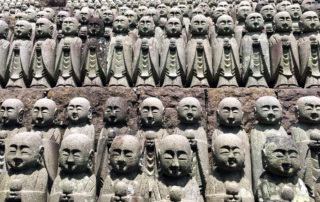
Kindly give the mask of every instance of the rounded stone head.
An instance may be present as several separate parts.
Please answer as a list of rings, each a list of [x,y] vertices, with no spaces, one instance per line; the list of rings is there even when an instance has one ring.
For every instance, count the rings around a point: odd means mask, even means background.
[[[39,134],[32,132],[24,132],[16,134],[9,140],[7,144],[6,155],[6,160],[8,164],[10,169],[21,172],[30,169],[36,169],[37,166],[40,166],[44,149],[43,150],[42,140]]]
[[[55,11],[51,8],[47,7],[42,10],[46,12],[49,14],[48,19],[52,22],[54,22],[55,16]]]
[[[14,36],[17,38],[30,38],[32,33],[32,29],[31,25],[28,21],[24,20],[19,20],[15,23],[14,30]]]
[[[213,10],[212,14],[212,18],[215,23],[219,17],[223,15],[228,15],[227,10],[223,7],[217,7]]]
[[[292,21],[291,17],[289,13],[285,11],[277,13],[274,17],[273,23],[274,25],[275,31],[282,32],[290,32],[292,29]]]
[[[200,7],[203,11],[205,16],[208,16],[210,13],[210,8],[208,4],[203,2],[202,2],[197,6]]]
[[[165,17],[166,18],[168,14],[168,9],[166,5],[164,4],[160,4],[157,8],[159,11],[161,17]]]
[[[299,20],[302,14],[302,12],[300,6],[297,4],[292,4],[294,5],[290,5],[286,7],[286,10],[290,15],[293,20]]]
[[[104,122],[106,122],[106,124],[114,124],[125,123],[127,119],[128,115],[128,108],[129,108],[128,104],[125,99],[124,99],[120,97],[111,97],[105,102],[104,111]]]
[[[178,106],[177,108],[179,119],[181,123],[192,124],[199,123],[200,119],[201,121],[202,113],[202,109],[199,100],[193,97],[185,97],[180,101]]]
[[[244,168],[245,152],[242,141],[239,137],[235,135],[230,133],[225,133],[227,134],[222,134],[218,136],[215,140],[213,144],[213,150],[214,148],[213,156],[215,164],[220,171],[224,171],[231,172],[240,171]]]
[[[275,8],[271,5],[267,5],[262,7],[260,12],[263,17],[265,21],[272,21],[276,13],[276,12]]]
[[[127,10],[128,12],[129,8],[126,6],[121,6],[123,7],[119,7],[118,10],[118,15],[124,15]]]
[[[87,172],[91,170],[93,164],[93,160],[94,152],[92,147],[93,143],[91,139],[86,135],[77,133],[78,134],[72,134],[68,136],[62,140],[61,145],[59,152],[59,165],[63,171],[67,172],[68,173],[80,173]]]
[[[20,100],[16,99],[6,99],[2,104],[0,108],[0,113],[1,123],[4,125],[8,126],[13,125],[22,124],[25,107],[23,103]]]
[[[63,35],[68,36],[77,36],[80,28],[80,24],[77,20],[76,18],[72,17],[69,17],[65,18],[62,24],[62,31]]]
[[[105,25],[109,25],[112,24],[112,23],[114,19],[114,15],[112,10],[108,9],[108,10],[103,11],[100,13],[100,17],[103,21]]]
[[[255,31],[262,31],[264,28],[264,20],[261,14],[257,13],[252,13],[248,15],[245,22],[246,24],[246,30],[250,32],[250,31],[254,32]]]
[[[203,15],[197,15],[192,18],[190,27],[190,31],[192,35],[200,35],[202,36],[208,34],[209,28],[209,24],[205,16]]]
[[[195,7],[197,8],[192,9],[191,14],[191,20],[194,16],[199,15],[204,15],[204,11],[199,7]]]
[[[304,96],[306,97],[302,97],[297,100],[296,111],[296,115],[299,122],[305,123],[316,124],[320,123],[320,99],[319,97],[311,96]]]
[[[113,171],[114,171],[118,173],[130,173],[139,169],[139,162],[142,151],[142,147],[137,137],[130,135],[120,135],[116,137],[115,138],[111,145],[109,153],[110,153],[110,163]]]
[[[268,1],[264,0],[262,0],[258,2],[256,6],[255,11],[256,12],[260,13],[262,7],[266,6],[267,4],[268,6]]]
[[[220,125],[225,126],[234,127],[239,126],[242,124],[242,120],[243,116],[242,106],[240,102],[237,98],[231,97],[227,97],[220,101],[217,111],[217,117],[219,121]]]
[[[300,169],[300,164],[298,150],[294,140],[289,137],[283,136],[274,135],[268,137],[265,144],[264,144],[262,152],[262,156],[263,166],[266,171],[273,174],[286,177],[293,176],[297,175],[297,174]]]
[[[92,111],[90,103],[86,98],[80,97],[75,97],[77,98],[73,98],[69,103],[67,108],[68,118],[69,121],[74,124],[78,124],[90,122],[88,121],[91,120],[92,116]]]
[[[128,19],[130,28],[131,27],[136,27],[137,23],[137,18],[138,20],[137,13],[132,10],[129,10],[125,12],[125,15]]]
[[[240,6],[237,12],[237,20],[243,22],[245,21],[247,16],[251,13],[252,13],[252,8],[249,6],[242,6],[241,8]]]
[[[292,4],[288,1],[283,1],[278,4],[277,5],[277,11],[279,12],[286,11],[286,8]]]
[[[280,124],[280,122],[282,118],[282,108],[279,101],[274,97],[270,96],[262,96],[264,97],[260,97],[256,102],[255,107],[255,116],[259,124],[263,124],[272,125]]]
[[[306,11],[301,15],[299,25],[300,28],[304,33],[309,32],[317,32],[319,30],[320,24],[318,16],[314,11]]]
[[[53,32],[54,28],[53,23],[49,20],[46,18],[41,18],[37,20],[36,25],[36,38],[48,38],[52,37]]]
[[[218,7],[223,7],[228,10],[226,11],[229,13],[230,12],[230,8],[229,4],[225,1],[221,1],[217,6]]]
[[[228,15],[222,15],[217,19],[216,26],[216,32],[221,35],[230,35],[234,33],[234,23],[232,17]]]
[[[45,18],[49,19],[49,13],[48,13],[44,11],[39,11],[38,13],[37,11],[36,20],[37,20],[41,18]]]
[[[190,9],[188,8],[190,7],[184,4],[180,4],[179,3],[178,8],[182,11],[183,17],[189,17],[189,11]]]
[[[172,17],[174,18],[169,18],[165,26],[165,30],[168,37],[179,37],[181,35],[182,31],[182,24],[178,18]]]
[[[301,4],[302,13],[303,12],[310,11],[314,11],[316,8],[316,1],[314,0],[303,0]]]
[[[83,7],[80,12],[80,17],[79,22],[82,24],[87,24],[89,20],[92,16],[92,13],[89,7]]]
[[[2,20],[0,20],[0,39],[6,39],[8,34],[9,28],[8,24],[4,21]]]
[[[185,176],[191,172],[192,162],[192,153],[191,148],[189,142],[187,138],[181,135],[177,135],[173,134],[166,137],[161,141],[159,150],[160,158],[160,163],[161,171],[165,176],[172,177],[181,177]]]
[[[53,100],[45,98],[43,98],[36,101],[32,109],[32,123],[36,125],[34,126],[41,127],[45,127],[52,126],[54,125],[57,118],[58,113],[57,112],[57,106],[55,102]]]
[[[182,23],[183,21],[183,15],[181,10],[177,7],[174,7],[170,9],[168,13],[168,19],[174,17],[178,18]]]
[[[154,8],[150,8],[146,11],[146,15],[152,17],[155,24],[157,26],[159,25],[160,15],[160,14],[158,10]]]
[[[238,8],[239,6],[239,8],[244,6],[248,6],[251,7],[251,5],[249,1],[243,0],[239,3]]]
[[[68,17],[70,17],[70,13],[66,11],[59,11],[57,15],[56,20],[57,26],[61,27],[64,19]]]
[[[104,26],[103,22],[100,18],[96,17],[93,17],[89,19],[88,24],[88,35],[91,36],[102,36],[104,32]]]
[[[26,13],[22,12],[18,13],[14,16],[14,17],[16,21],[19,20],[28,20],[28,15]]]
[[[129,29],[129,22],[127,17],[123,16],[119,16],[115,17],[113,24],[113,31],[116,33],[128,33]]]
[[[145,17],[146,12],[148,8],[145,6],[139,6],[137,10],[138,18],[141,19],[144,15]]]
[[[140,104],[139,111],[141,123],[142,126],[152,127],[156,126],[160,126],[162,125],[165,109],[161,101],[158,99],[154,97],[149,97],[151,98],[147,98]]]
[[[143,16],[140,20],[138,24],[138,31],[140,36],[153,36],[155,32],[155,25],[153,20],[154,19],[148,16]]]

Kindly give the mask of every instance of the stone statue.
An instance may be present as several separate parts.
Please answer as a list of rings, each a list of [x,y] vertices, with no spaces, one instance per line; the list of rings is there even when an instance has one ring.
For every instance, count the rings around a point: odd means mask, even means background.
[[[138,139],[131,135],[122,135],[115,138],[111,145],[110,152],[110,162],[112,169],[109,174],[104,181],[104,185],[100,193],[99,201],[135,201],[140,202],[147,201],[149,197],[149,189],[148,180],[144,174],[139,167],[139,163],[140,157],[142,153],[142,147]]]
[[[299,4],[294,4],[286,7],[286,11],[290,14],[292,21],[292,31],[297,41],[300,37],[301,31],[299,25],[300,18],[302,14],[302,12]]]
[[[107,55],[106,48],[106,40],[102,36],[104,32],[104,28],[103,21],[99,18],[93,17],[88,20],[88,24],[87,31],[88,37],[83,47],[82,52],[83,59],[82,61],[81,76],[82,86],[85,87],[89,86],[90,87],[94,86],[101,87],[105,85],[106,81],[105,76],[105,72],[107,60],[106,53]]]
[[[59,153],[59,165],[61,169],[59,175],[55,179],[51,191],[49,202],[73,201],[86,202],[96,202],[96,177],[92,172],[94,153],[92,146],[92,141],[87,135],[83,134],[72,134],[67,137],[63,139]]]
[[[239,49],[236,40],[233,36],[234,30],[234,25],[233,21],[231,17],[227,15],[223,15],[218,18],[215,26],[216,31],[218,35],[216,38],[211,41],[212,52],[216,54],[213,55],[213,60],[214,80],[216,84],[217,88],[226,87],[238,87],[241,80],[241,71],[239,55]]]
[[[290,1],[282,0],[284,1],[278,2],[278,4],[276,6],[277,12],[287,11],[286,10],[286,8],[291,5]]]
[[[241,46],[240,54],[242,57],[242,65],[243,71],[242,82],[245,87],[268,88],[268,83],[270,80],[270,63],[269,46],[268,42],[267,35],[262,32],[264,28],[264,21],[262,16],[258,13],[252,13],[247,16],[246,23],[246,27],[247,33],[243,37],[241,42]]]
[[[217,117],[219,124],[218,128],[213,131],[212,138],[212,148],[214,148],[213,145],[218,137],[223,134],[233,134],[240,138],[242,142],[243,149],[246,151],[245,156],[245,164],[244,173],[247,179],[251,182],[251,178],[252,174],[251,169],[251,165],[250,148],[249,139],[246,132],[242,127],[242,123],[243,113],[242,106],[240,102],[237,98],[231,97],[227,97],[222,99],[218,105],[217,113]]]
[[[55,79],[57,87],[75,87],[80,85],[80,75],[81,53],[81,47],[82,41],[78,36],[77,38],[80,25],[76,18],[68,17],[63,21],[62,27],[62,31],[63,37],[60,41],[57,48],[56,52],[55,73]]]
[[[114,19],[114,12],[113,14],[112,10],[108,9],[104,10],[102,10],[100,14],[100,17],[103,21],[105,28],[112,28],[112,24]]]
[[[315,0],[303,0],[301,3],[301,9],[303,13],[307,11],[315,11],[316,5],[317,4]]]
[[[229,133],[219,135],[214,141],[213,144],[213,159],[215,166],[212,172],[207,181],[205,194],[207,202],[219,202],[232,201],[253,202],[254,199],[251,187],[251,181],[248,179],[252,176],[247,176],[244,170],[245,166],[249,166],[245,163],[245,157],[249,151],[245,149],[244,145],[246,145],[239,136]]]
[[[253,183],[253,190],[256,190],[258,185],[258,180],[263,171],[262,163],[262,159],[261,152],[266,141],[266,140],[270,135],[287,136],[287,133],[281,125],[282,116],[282,108],[279,102],[275,97],[269,96],[264,96],[256,100],[255,109],[255,117],[258,122],[251,130],[250,133],[251,155]]]
[[[94,126],[89,122],[92,118],[92,109],[90,103],[86,98],[81,97],[77,97],[72,99],[69,103],[67,107],[68,120],[69,122],[68,126],[65,131],[63,137],[65,138],[69,135],[75,133],[79,133],[87,135],[87,136],[93,140],[95,139],[95,131]]]
[[[300,21],[300,26],[303,33],[300,37],[298,42],[299,50],[300,62],[301,74],[301,78],[300,83],[302,87],[307,88],[316,88],[320,86],[320,77],[319,52],[319,48],[320,36],[318,32],[320,25],[318,17],[316,13],[312,11],[307,11],[302,14]]]
[[[23,20],[19,20],[15,23],[14,30],[14,39],[10,45],[7,62],[6,69],[6,73],[8,80],[6,88],[26,88],[29,84],[29,65],[33,44],[30,38],[32,33],[32,29],[31,24],[27,21]]]
[[[47,201],[48,175],[46,169],[41,165],[42,157],[44,150],[41,137],[37,134],[32,132],[23,132],[14,135],[7,143],[6,159],[8,164],[8,171],[1,180],[0,185],[0,201],[4,201],[8,202],[13,201]]]
[[[97,177],[102,182],[106,178],[109,171],[108,165],[110,157],[109,155],[109,151],[111,144],[116,136],[125,134],[129,134],[130,130],[127,126],[127,118],[129,110],[129,107],[127,102],[124,98],[120,97],[111,97],[105,102],[104,111],[104,120],[105,124],[104,128],[102,128],[98,142],[97,149],[97,155],[95,169]]]
[[[88,7],[83,7],[80,12],[80,16],[79,23],[81,24],[79,33],[79,37],[84,40],[87,38],[87,34],[88,34],[87,32],[89,20],[92,16],[93,18],[93,14],[90,8]]]
[[[274,135],[276,136],[270,136],[266,139],[266,143],[264,144],[262,152],[262,156],[263,166],[265,171],[261,174],[257,191],[257,200],[262,201],[278,201],[307,202],[311,201],[309,197],[307,189],[303,181],[299,178],[297,174],[300,169],[300,162],[298,157],[299,155],[297,147],[294,142],[290,137],[280,136]]]
[[[137,40],[134,46],[133,74],[133,81],[136,87],[147,86],[155,87],[159,85],[159,78],[160,74],[159,69],[159,59],[160,55],[159,51],[160,45],[154,35],[155,33],[155,25],[152,18],[148,16],[143,16],[140,20],[138,24],[139,36],[141,36]]]
[[[215,37],[216,39],[217,34],[215,30],[215,28],[214,24],[216,24],[218,18],[223,15],[228,15],[227,9],[226,9],[223,7],[217,7],[213,9],[211,15],[212,20],[213,24],[212,28],[212,32],[210,36],[210,38],[212,41]]]
[[[184,97],[179,103],[177,110],[180,123],[177,127],[174,132],[176,134],[185,136],[188,140],[190,144],[192,151],[192,162],[193,162],[192,166],[191,175],[196,179],[202,193],[205,186],[205,182],[207,179],[209,172],[208,147],[207,136],[206,132],[202,126],[201,127],[202,109],[200,103],[196,98],[192,97]]]
[[[139,21],[140,21],[142,17],[146,15],[146,10],[147,12],[148,7],[141,5],[140,7],[139,5],[137,12],[136,10],[138,17]]]
[[[168,13],[168,19],[175,17],[179,19],[183,26],[181,33],[182,31],[182,37],[185,41],[186,44],[187,42],[190,37],[190,32],[189,27],[190,29],[190,23],[189,26],[184,25],[183,22],[183,14],[181,10],[177,7],[174,7],[170,9]],[[193,15],[194,10],[192,10],[192,13],[191,18],[197,14]],[[202,15],[203,13],[203,12],[200,8]]]
[[[316,182],[320,175],[320,169],[318,159],[319,148],[314,146],[312,142],[317,142],[317,139],[313,140],[313,136],[320,133],[320,125],[319,127],[320,119],[320,112],[318,111],[320,108],[320,98],[313,96],[306,96],[298,99],[296,106],[296,116],[298,121],[295,125],[291,127],[291,135],[297,145],[299,151],[300,157],[300,161],[301,169],[299,173],[299,177],[305,182],[311,197],[314,197],[314,190],[313,188]]]
[[[161,28],[160,26],[159,28],[160,20],[160,14],[158,10],[154,8],[150,8],[146,11],[146,15],[152,17],[155,25],[155,38],[157,39],[158,43],[158,44],[162,44],[163,42],[163,40],[165,36],[164,37],[164,32]]]
[[[185,61],[186,63],[186,46],[185,41],[182,37],[182,24],[178,18],[172,17],[174,18],[169,18],[165,27],[166,35],[167,36],[163,41],[160,62],[160,71],[161,87],[183,87],[185,83],[186,66]]]
[[[190,32],[192,35],[187,44],[187,58],[186,67],[187,71],[186,76],[187,76],[186,81],[186,85],[189,87],[210,87],[212,83],[213,76],[212,67],[212,53],[210,43],[208,38],[209,24],[205,16],[203,15],[197,15],[192,18],[191,23]]]
[[[245,27],[246,23],[245,22],[247,17],[251,12],[252,14],[252,10],[251,6],[242,6],[238,8],[237,15],[237,20],[235,24],[234,33],[235,31],[234,36],[237,42],[238,46],[239,48],[240,46],[243,35],[244,30],[245,32]]]
[[[289,13],[285,11],[276,14],[273,21],[275,29],[275,33],[270,37],[269,42],[270,50],[271,72],[271,87],[275,88],[279,88],[298,87],[298,81],[300,78],[298,47],[297,42],[295,38],[291,32],[292,28],[292,21]]]
[[[65,18],[66,18],[71,16],[69,12],[65,11],[61,11],[63,10],[59,11],[56,18],[57,34],[57,38],[58,42],[63,38],[62,29],[62,24]]]
[[[8,53],[9,51],[10,43],[7,39],[9,31],[9,26],[4,20],[0,20],[0,84],[3,89],[6,85],[6,82],[8,78],[5,78],[9,75],[6,75],[6,65]]]
[[[118,16],[114,18],[113,27],[113,31],[114,35],[111,39],[109,49],[107,63],[107,71],[106,73],[108,86],[118,86],[127,87],[132,86],[132,69],[133,47],[133,42],[132,38],[128,35],[129,31],[129,24],[128,19],[124,16]]]
[[[139,37],[138,35],[137,22],[137,13],[132,10],[128,10],[124,15],[126,16],[129,22],[129,33],[128,33],[131,38],[133,42],[133,45]]]
[[[159,155],[159,162],[161,169],[161,173],[152,190],[151,197],[151,202],[160,201],[166,202],[173,201],[185,201],[202,202],[203,200],[199,190],[199,187],[195,178],[191,176],[192,163],[192,151],[189,142],[187,138],[180,135],[173,134],[166,137],[159,143],[159,147],[158,151]],[[171,200],[178,198],[182,200]]]
[[[262,7],[260,12],[264,19],[264,32],[267,36],[269,39],[274,32],[273,21],[276,12],[275,8],[271,5],[267,5]]]
[[[36,40],[31,56],[31,60],[29,69],[30,73],[29,74],[31,78],[31,83],[30,87],[41,88],[50,88],[54,86],[54,68],[56,45],[56,40],[52,39],[52,35],[54,30],[53,23],[49,20],[45,18],[39,18],[36,23],[36,32],[35,36]]]

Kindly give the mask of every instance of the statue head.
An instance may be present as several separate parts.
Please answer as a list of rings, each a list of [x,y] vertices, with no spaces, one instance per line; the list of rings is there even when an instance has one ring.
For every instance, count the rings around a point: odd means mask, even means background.
[[[241,6],[243,7],[239,7],[237,13],[237,20],[240,22],[244,22],[249,14],[252,13],[252,8],[249,6]]]
[[[256,12],[260,13],[262,7],[266,6],[267,4],[268,6],[268,1],[266,0],[262,0],[258,2],[256,6],[255,11]]]
[[[237,98],[231,97],[227,97],[220,101],[217,111],[217,117],[219,121],[220,125],[231,127],[234,127],[239,126],[242,124],[242,120],[243,116],[242,106],[240,102]]]
[[[286,8],[292,4],[288,1],[283,1],[281,2],[278,4],[277,4],[276,8],[277,6],[277,11],[279,12],[286,11]]]
[[[304,96],[306,97],[302,97],[297,100],[296,111],[296,115],[299,122],[315,124],[320,123],[320,99],[319,97],[311,96]]]
[[[32,123],[36,125],[34,126],[41,127],[45,127],[54,125],[58,115],[57,106],[55,102],[53,100],[45,98],[43,98],[36,101],[32,109]]]
[[[128,19],[124,16],[119,16],[115,17],[113,24],[113,31],[116,33],[128,33],[129,29],[129,23]]]
[[[248,15],[245,22],[246,24],[246,30],[250,32],[250,31],[254,32],[255,31],[262,31],[264,28],[264,21],[262,15],[258,13],[252,13]]]
[[[4,21],[2,20],[0,20],[0,39],[6,39],[8,34],[9,28],[8,24]]]
[[[178,106],[177,108],[179,119],[182,122],[180,123],[192,124],[199,123],[200,119],[201,121],[202,113],[202,109],[199,100],[193,97],[185,97],[180,101]]]
[[[275,8],[271,5],[267,5],[262,7],[260,12],[263,17],[265,21],[272,21],[276,13],[276,12]]]
[[[301,15],[299,25],[300,28],[304,33],[309,32],[317,32],[319,30],[320,24],[318,16],[314,11],[306,11]]]
[[[100,18],[96,17],[93,17],[89,19],[88,25],[88,29],[87,29],[89,37],[90,36],[102,36],[104,32],[104,26],[103,22]]]
[[[247,6],[251,7],[251,6],[250,2],[246,0],[243,0],[239,3],[238,8],[245,6]]]
[[[15,20],[15,21],[22,20],[28,20],[28,15],[26,13],[22,12],[18,13],[14,16]]]
[[[8,126],[13,125],[22,124],[25,108],[24,104],[18,99],[6,99],[2,104],[0,108],[0,115],[2,124]]]
[[[49,19],[49,13],[48,13],[44,11],[39,11],[38,13],[37,11],[36,20],[37,20],[41,18],[45,18]]]
[[[182,24],[178,18],[172,17],[174,18],[169,18],[165,26],[166,33],[168,37],[179,37],[181,35],[182,31]]]
[[[25,3],[24,2],[21,6],[21,11],[23,11],[23,12],[27,10],[28,9],[28,5]]]
[[[280,124],[282,117],[282,108],[279,101],[274,97],[270,96],[262,96],[264,97],[260,97],[256,102],[255,107],[255,116],[257,120],[260,124],[275,125]]]
[[[274,135],[268,137],[263,147],[262,154],[262,158],[263,166],[266,171],[275,175],[287,177],[296,176],[300,168],[300,164],[298,150],[296,145],[293,139],[288,136],[282,136]]]
[[[126,6],[122,6],[118,8],[118,15],[124,15],[126,14],[124,13],[130,9]]]
[[[229,4],[225,1],[221,1],[217,6],[218,7],[224,7],[226,9],[228,13],[230,12],[230,8]]]
[[[146,13],[146,12],[148,8],[145,6],[139,6],[137,11],[138,19],[140,19],[147,14]]]
[[[105,26],[108,25],[112,25],[114,19],[114,15],[112,11],[113,10],[107,9],[109,10],[102,11],[100,15],[100,17],[103,21]]]
[[[234,33],[234,23],[232,17],[228,15],[222,15],[217,19],[216,26],[216,32],[221,35],[230,35]]]
[[[157,9],[159,10],[160,16],[160,17],[164,17],[167,18],[168,13],[168,9],[166,5],[165,4],[162,4],[158,5]]]
[[[70,13],[66,11],[59,11],[56,18],[56,22],[58,27],[61,27],[64,19],[68,17],[70,17]]]
[[[31,24],[28,21],[24,20],[19,20],[15,23],[14,30],[14,36],[17,38],[25,38],[29,39],[31,36],[32,32],[32,28]]]
[[[227,10],[223,7],[217,7],[213,10],[212,14],[212,18],[213,22],[216,22],[219,17],[223,15],[228,15],[228,14]]]
[[[128,174],[138,170],[139,168],[139,163],[140,157],[142,153],[142,147],[138,138],[134,136],[130,135],[118,135],[120,136],[116,136],[112,143],[109,151],[110,155],[110,163],[113,171],[117,172],[118,173],[126,173]]]
[[[191,20],[194,16],[199,15],[204,15],[204,11],[199,7],[195,7],[197,8],[192,9],[191,14]]]
[[[168,18],[176,17],[177,18],[182,22],[183,22],[183,15],[181,10],[177,7],[174,7],[170,9],[168,14]]]
[[[36,38],[48,38],[52,37],[53,32],[54,28],[53,23],[49,20],[46,18],[41,18],[37,20],[36,25]]]
[[[152,17],[155,24],[157,26],[159,25],[160,15],[160,14],[158,10],[154,8],[150,8],[146,11],[146,15]]]
[[[79,22],[82,24],[86,24],[90,21],[89,20],[92,16],[93,15],[90,8],[88,7],[83,7],[80,12],[80,17]]]
[[[62,31],[63,35],[68,36],[77,36],[80,29],[80,24],[77,20],[76,18],[72,17],[69,17],[65,18],[62,24]]]
[[[218,135],[213,144],[213,156],[215,164],[220,171],[233,172],[237,171],[241,171],[244,167],[245,155],[245,151],[243,147],[243,143],[241,139],[236,135],[229,133]]]
[[[12,138],[8,140],[7,144],[6,155],[6,160],[8,164],[10,169],[21,172],[22,171],[30,169],[35,169],[41,165],[42,157],[44,150],[41,138],[39,134],[32,132],[24,132],[22,133],[15,134]]]
[[[203,10],[205,16],[209,16],[210,14],[210,8],[208,4],[206,3],[202,2],[197,6]]]
[[[52,22],[54,22],[55,16],[55,12],[52,8],[48,7],[47,7],[42,10],[46,12],[50,15],[48,15],[48,19]]]
[[[67,108],[68,118],[69,121],[74,124],[87,123],[92,117],[92,111],[90,103],[86,98],[80,97],[75,97],[77,98],[73,98],[69,103]]]
[[[109,124],[112,125],[121,123],[125,123],[127,119],[128,115],[128,109],[129,107],[127,102],[124,98],[120,97],[109,97],[105,103],[104,110],[104,122],[106,122],[109,126]]]
[[[290,15],[293,20],[299,20],[302,14],[302,12],[300,6],[297,4],[293,4],[288,6],[287,5],[286,10]]]
[[[179,3],[178,8],[182,11],[183,17],[189,17],[189,11],[190,9],[188,8],[190,7],[185,4],[180,4]]]
[[[137,18],[138,20],[137,14],[136,12],[132,10],[129,10],[125,12],[125,16],[126,16],[129,22],[129,26],[135,28],[137,24]]]
[[[197,15],[193,17],[190,24],[190,31],[192,35],[200,35],[202,36],[208,34],[209,28],[209,24],[205,16],[203,15]]]
[[[316,1],[314,0],[303,0],[301,4],[302,13],[303,12],[310,11],[314,11],[316,7]]]
[[[144,126],[151,127],[156,126],[160,126],[162,125],[165,109],[161,101],[158,99],[154,97],[151,97],[147,98],[140,104],[139,111],[141,123]]]
[[[63,139],[61,143],[61,146],[59,152],[59,165],[63,171],[67,172],[68,173],[81,173],[89,171],[92,169],[93,162],[94,152],[92,148],[93,143],[91,139],[86,135],[85,134],[75,133],[76,134],[71,134]]]
[[[192,151],[189,142],[187,138],[181,135],[177,135],[173,134],[168,136],[163,139],[162,140],[159,146],[159,150],[160,162],[161,171],[165,176],[172,177],[181,177],[185,176],[191,172],[192,162]]]
[[[138,24],[138,31],[140,36],[153,36],[155,32],[155,25],[153,20],[154,19],[148,16],[143,16],[140,20]]]
[[[282,32],[290,32],[292,29],[292,21],[291,17],[289,13],[285,11],[277,13],[274,17],[273,23],[275,31]]]

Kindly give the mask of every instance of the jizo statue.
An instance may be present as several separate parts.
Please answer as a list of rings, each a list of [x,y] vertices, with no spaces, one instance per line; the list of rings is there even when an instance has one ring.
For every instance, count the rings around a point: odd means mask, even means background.
[[[294,4],[286,7],[286,10],[290,15],[292,19],[292,31],[297,41],[298,40],[299,40],[301,32],[301,30],[299,26],[299,21],[302,14],[302,12],[299,4]]]
[[[6,64],[9,50],[10,44],[10,43],[7,39],[9,32],[9,25],[4,20],[0,20],[0,66],[3,68],[0,68],[0,84],[3,89],[6,85],[7,78],[5,78],[9,75],[6,75]]]
[[[132,10],[129,10],[125,12],[124,17],[125,15],[128,19],[129,23],[129,35],[131,38],[133,42],[133,45],[139,37],[138,34],[137,24],[138,22],[137,23],[138,16],[137,18],[137,13]]]
[[[274,32],[273,23],[273,19],[276,13],[276,12],[275,8],[271,5],[266,5],[261,8],[260,12],[263,17],[265,22],[264,23],[264,33],[267,34],[267,35],[269,39]]]
[[[235,27],[234,31],[235,33],[234,35],[239,47],[240,47],[241,40],[243,36],[243,31],[244,33],[246,23],[245,22],[247,17],[251,12],[252,14],[252,10],[251,6],[242,6],[238,8],[237,15],[237,22],[235,23]]]

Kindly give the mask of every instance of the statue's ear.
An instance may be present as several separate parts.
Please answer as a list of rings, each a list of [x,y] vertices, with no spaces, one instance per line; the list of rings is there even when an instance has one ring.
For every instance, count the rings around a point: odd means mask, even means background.
[[[17,122],[20,124],[22,124],[24,113],[24,109],[20,109],[18,115]]]
[[[53,122],[56,123],[58,122],[58,110],[56,107],[54,110],[54,117]]]
[[[5,28],[3,35],[5,37],[7,37],[9,29],[7,28]]]
[[[53,34],[53,32],[54,28],[52,24],[49,28],[49,33],[51,37]]]
[[[92,118],[92,108],[90,107],[88,112],[88,116],[87,116],[90,121]]]
[[[95,152],[91,149],[89,153],[88,163],[87,166],[90,171],[91,169],[92,171],[93,167],[94,153]]]
[[[220,122],[220,113],[218,109],[217,108],[216,113],[217,121]]]
[[[262,149],[261,151],[262,159],[262,164],[265,171],[267,168],[267,162],[266,157],[267,159],[266,149]]]
[[[37,159],[37,161],[40,165],[41,164],[43,159],[44,159],[44,147],[41,145],[39,148],[39,159]]]
[[[28,37],[31,37],[32,33],[32,29],[30,29],[28,33]]]

